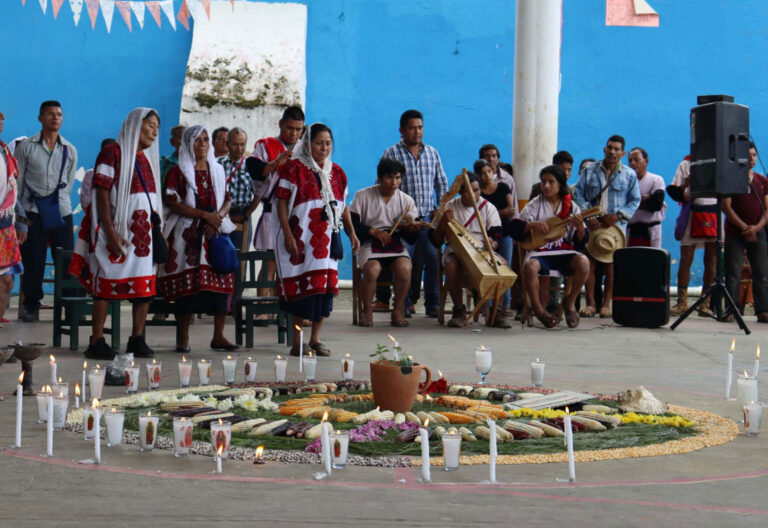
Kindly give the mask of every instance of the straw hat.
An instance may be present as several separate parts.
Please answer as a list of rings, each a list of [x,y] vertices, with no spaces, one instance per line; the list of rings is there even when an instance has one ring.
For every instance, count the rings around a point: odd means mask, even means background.
[[[589,253],[595,260],[605,263],[612,263],[615,250],[626,246],[626,240],[624,230],[614,224],[613,226],[603,228],[590,232],[589,239],[586,248]]]

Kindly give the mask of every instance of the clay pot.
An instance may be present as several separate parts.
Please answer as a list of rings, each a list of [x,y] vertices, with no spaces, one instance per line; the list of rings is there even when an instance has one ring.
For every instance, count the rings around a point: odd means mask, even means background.
[[[431,382],[431,370],[427,367],[414,363],[412,367],[403,367],[392,361],[381,362],[375,361],[370,363],[370,376],[373,394],[375,402],[382,410],[388,410],[402,413],[410,411],[413,405],[415,397],[419,392],[419,385],[422,372],[426,372],[425,391]]]

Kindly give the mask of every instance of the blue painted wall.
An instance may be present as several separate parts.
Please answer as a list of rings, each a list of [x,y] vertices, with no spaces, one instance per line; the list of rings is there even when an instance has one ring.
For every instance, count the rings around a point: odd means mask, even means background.
[[[336,137],[334,159],[348,172],[351,193],[372,183],[378,158],[386,147],[398,140],[398,117],[404,109],[414,107],[425,112],[425,140],[439,149],[449,177],[474,161],[480,144],[493,141],[501,148],[504,160],[510,158],[512,112],[515,4],[513,0],[448,0],[390,1],[304,0],[308,8],[307,76],[307,119],[329,123]],[[759,1],[713,0],[689,1],[651,0],[661,19],[660,28],[605,27],[605,0],[564,0],[559,145],[577,158],[600,157],[605,139],[614,132],[625,136],[629,146],[641,145],[650,152],[650,170],[664,176],[668,183],[688,147],[688,113],[698,93],[729,93],[751,108],[752,133],[761,147],[766,109],[760,106],[766,92],[761,60],[768,46],[768,36],[761,22],[768,14],[768,4]],[[91,165],[102,137],[115,136],[127,111],[140,105],[156,107],[164,119],[160,145],[168,145],[167,129],[177,121],[191,35],[180,25],[175,33],[166,22],[160,31],[149,15],[142,31],[134,21],[134,32],[130,34],[116,11],[111,34],[107,34],[101,15],[93,32],[85,9],[79,27],[73,26],[67,1],[56,21],[32,0],[24,7],[16,0],[0,3],[0,43],[5,54],[0,72],[0,109],[7,115],[3,139],[37,132],[37,107],[43,99],[56,98],[63,102],[65,117],[63,134],[78,147],[82,166]],[[670,201],[663,242],[676,263],[680,251],[671,233],[678,206]],[[694,266],[693,283],[701,283],[701,256]],[[342,277],[350,277],[348,260],[342,267]]]

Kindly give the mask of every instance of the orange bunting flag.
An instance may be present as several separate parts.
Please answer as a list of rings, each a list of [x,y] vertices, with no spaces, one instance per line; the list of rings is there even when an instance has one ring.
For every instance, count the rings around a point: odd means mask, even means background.
[[[210,0],[201,0],[201,2],[206,12],[207,17],[210,21]]]
[[[189,21],[190,16],[190,12],[188,8],[186,0],[183,0],[182,4],[178,12],[177,17],[178,21],[188,30],[190,30]]]
[[[128,1],[119,0],[115,2],[116,6],[127,26],[130,32],[132,32],[131,7]]]
[[[160,7],[158,1],[151,1],[146,3],[146,8],[150,13],[159,28],[162,28],[162,21]]]
[[[99,0],[85,0],[87,9],[92,26],[92,30],[95,29],[95,26],[98,15],[99,9]]]
[[[52,0],[52,4],[54,19],[58,18],[57,17],[64,0]]]

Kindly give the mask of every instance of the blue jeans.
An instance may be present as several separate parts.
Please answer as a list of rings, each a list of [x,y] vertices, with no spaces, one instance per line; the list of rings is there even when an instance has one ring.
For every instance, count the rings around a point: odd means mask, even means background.
[[[437,307],[439,297],[438,292],[437,269],[437,249],[431,242],[429,238],[429,231],[426,227],[418,233],[418,238],[414,244],[405,243],[406,248],[411,258],[412,264],[412,270],[411,291],[408,296],[414,304],[418,301],[420,290],[420,285],[423,273],[425,307],[429,309],[433,309]]]
[[[511,268],[513,257],[513,251],[514,247],[513,240],[510,236],[503,236],[499,242],[499,246],[497,253],[502,256]],[[503,298],[502,307],[506,309],[510,308],[511,304],[511,289],[508,289],[505,293]]]

